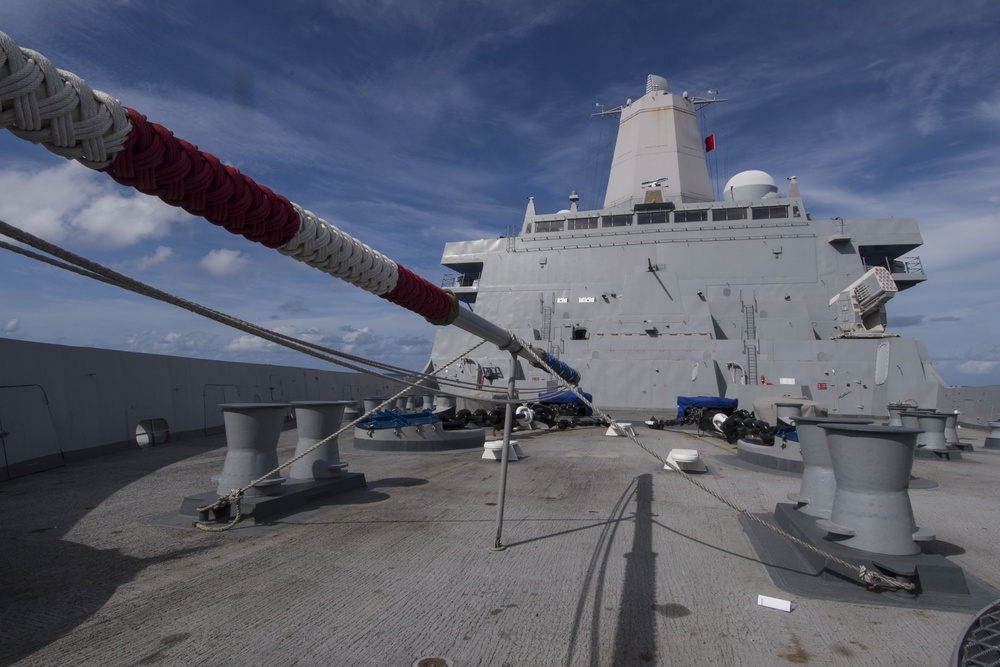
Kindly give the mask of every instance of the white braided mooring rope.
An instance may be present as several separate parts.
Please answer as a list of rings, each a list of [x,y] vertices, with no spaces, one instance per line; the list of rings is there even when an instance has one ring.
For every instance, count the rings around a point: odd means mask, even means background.
[[[299,232],[278,251],[329,274],[377,295],[386,294],[395,288],[398,277],[397,264],[385,256],[299,206],[292,203],[300,219]]]
[[[22,139],[43,145],[48,150],[69,159],[74,159],[92,169],[101,169],[107,166],[121,150],[132,128],[124,108],[118,100],[103,92],[90,89],[84,81],[72,73],[56,69],[46,57],[32,50],[19,48],[9,36],[0,31],[0,128],[6,128]]]

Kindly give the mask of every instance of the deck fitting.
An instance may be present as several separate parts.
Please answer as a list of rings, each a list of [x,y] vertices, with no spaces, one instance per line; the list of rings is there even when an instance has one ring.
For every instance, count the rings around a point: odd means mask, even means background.
[[[446,658],[433,656],[419,658],[413,663],[412,667],[452,667],[453,663]]]

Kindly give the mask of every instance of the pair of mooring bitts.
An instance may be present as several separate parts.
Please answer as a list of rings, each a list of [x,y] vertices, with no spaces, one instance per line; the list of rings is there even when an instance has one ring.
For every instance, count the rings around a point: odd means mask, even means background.
[[[442,395],[406,395],[396,399],[395,410],[408,412],[419,411],[431,411],[436,413],[445,411],[454,407],[456,401],[453,397]],[[366,414],[375,410],[385,400],[381,398],[363,398],[364,410]],[[389,411],[392,407],[382,408]]]
[[[282,486],[285,482],[317,482],[343,477],[348,464],[340,460],[339,444],[336,437],[319,444],[341,428],[346,413],[352,420],[356,415],[353,401],[302,400],[285,403],[236,403],[220,405],[223,413],[227,443],[227,452],[217,489],[218,495],[226,495],[233,489],[241,489],[252,482],[257,482],[245,491],[245,497],[275,496],[283,493]],[[286,477],[275,471],[278,467],[277,443],[289,409],[293,409],[298,432],[295,452]],[[454,407],[454,399],[446,396],[410,396],[397,399],[397,411],[415,412],[420,401],[420,412],[413,415],[428,415]],[[366,414],[385,401],[380,398],[364,399]],[[464,431],[478,437],[477,447],[483,440],[482,431]],[[442,444],[456,444],[450,441]]]
[[[289,403],[244,403],[222,404],[227,443],[227,452],[217,490],[217,494],[224,495],[266,475],[244,494],[251,497],[277,494],[286,478],[275,471],[278,467],[277,445],[289,407],[294,410],[298,433],[295,456],[299,456],[339,430],[347,407],[353,405],[353,401],[293,401]],[[343,473],[348,464],[340,460],[338,438],[333,438],[290,465],[287,476],[296,480],[311,481],[333,478]]]
[[[876,425],[869,419],[854,419],[838,417],[789,416],[795,424],[804,465],[800,491],[787,497],[797,503],[796,511],[815,518],[817,526],[828,533],[841,545],[874,553],[905,556],[921,553],[919,542],[936,539],[931,531],[917,526],[909,497],[909,487],[914,456],[919,452],[930,452],[943,457],[955,455],[959,446],[956,427],[957,414],[914,409],[903,404],[891,404],[889,408],[890,419],[888,425]]]
[[[924,432],[917,439],[918,451],[942,454],[952,452],[961,445],[957,431],[957,424],[958,412],[945,413],[932,410],[921,410],[905,404],[888,404],[889,420],[888,424],[895,427],[918,428]]]

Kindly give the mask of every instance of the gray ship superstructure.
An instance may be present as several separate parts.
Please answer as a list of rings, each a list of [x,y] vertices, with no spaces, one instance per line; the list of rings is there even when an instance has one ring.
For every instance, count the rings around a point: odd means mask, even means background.
[[[704,100],[670,92],[663,77],[649,76],[646,95],[613,111],[621,118],[603,209],[579,211],[575,192],[568,209],[539,215],[531,198],[520,231],[516,236],[447,243],[441,264],[458,274],[447,281],[466,306],[578,369],[597,403],[606,407],[656,410],[674,405],[677,395],[733,396],[748,406],[755,397],[770,395],[806,396],[839,414],[883,414],[887,403],[908,401],[923,406],[939,405],[942,384],[922,342],[888,332],[885,304],[897,292],[926,280],[919,259],[907,255],[923,242],[915,219],[812,219],[793,176],[782,194],[769,174],[745,170],[728,181],[720,201],[713,196],[697,114]],[[498,349],[482,350],[444,374],[449,377],[495,382],[508,366],[508,355]],[[431,361],[437,366],[474,342],[469,334],[449,327],[438,332]],[[524,365],[522,388],[542,388],[556,384],[548,375]]]

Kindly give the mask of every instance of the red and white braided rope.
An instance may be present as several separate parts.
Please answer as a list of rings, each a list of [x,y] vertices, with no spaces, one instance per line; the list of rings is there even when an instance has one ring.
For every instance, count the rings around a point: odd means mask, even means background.
[[[54,67],[42,54],[20,47],[7,35],[0,31],[0,126],[57,154],[110,174],[115,180],[199,216],[255,242],[268,246],[322,271],[404,307],[439,325],[453,322],[457,314],[457,301],[452,294],[430,283],[318,217],[194,146],[103,92],[90,89],[81,78]]]

